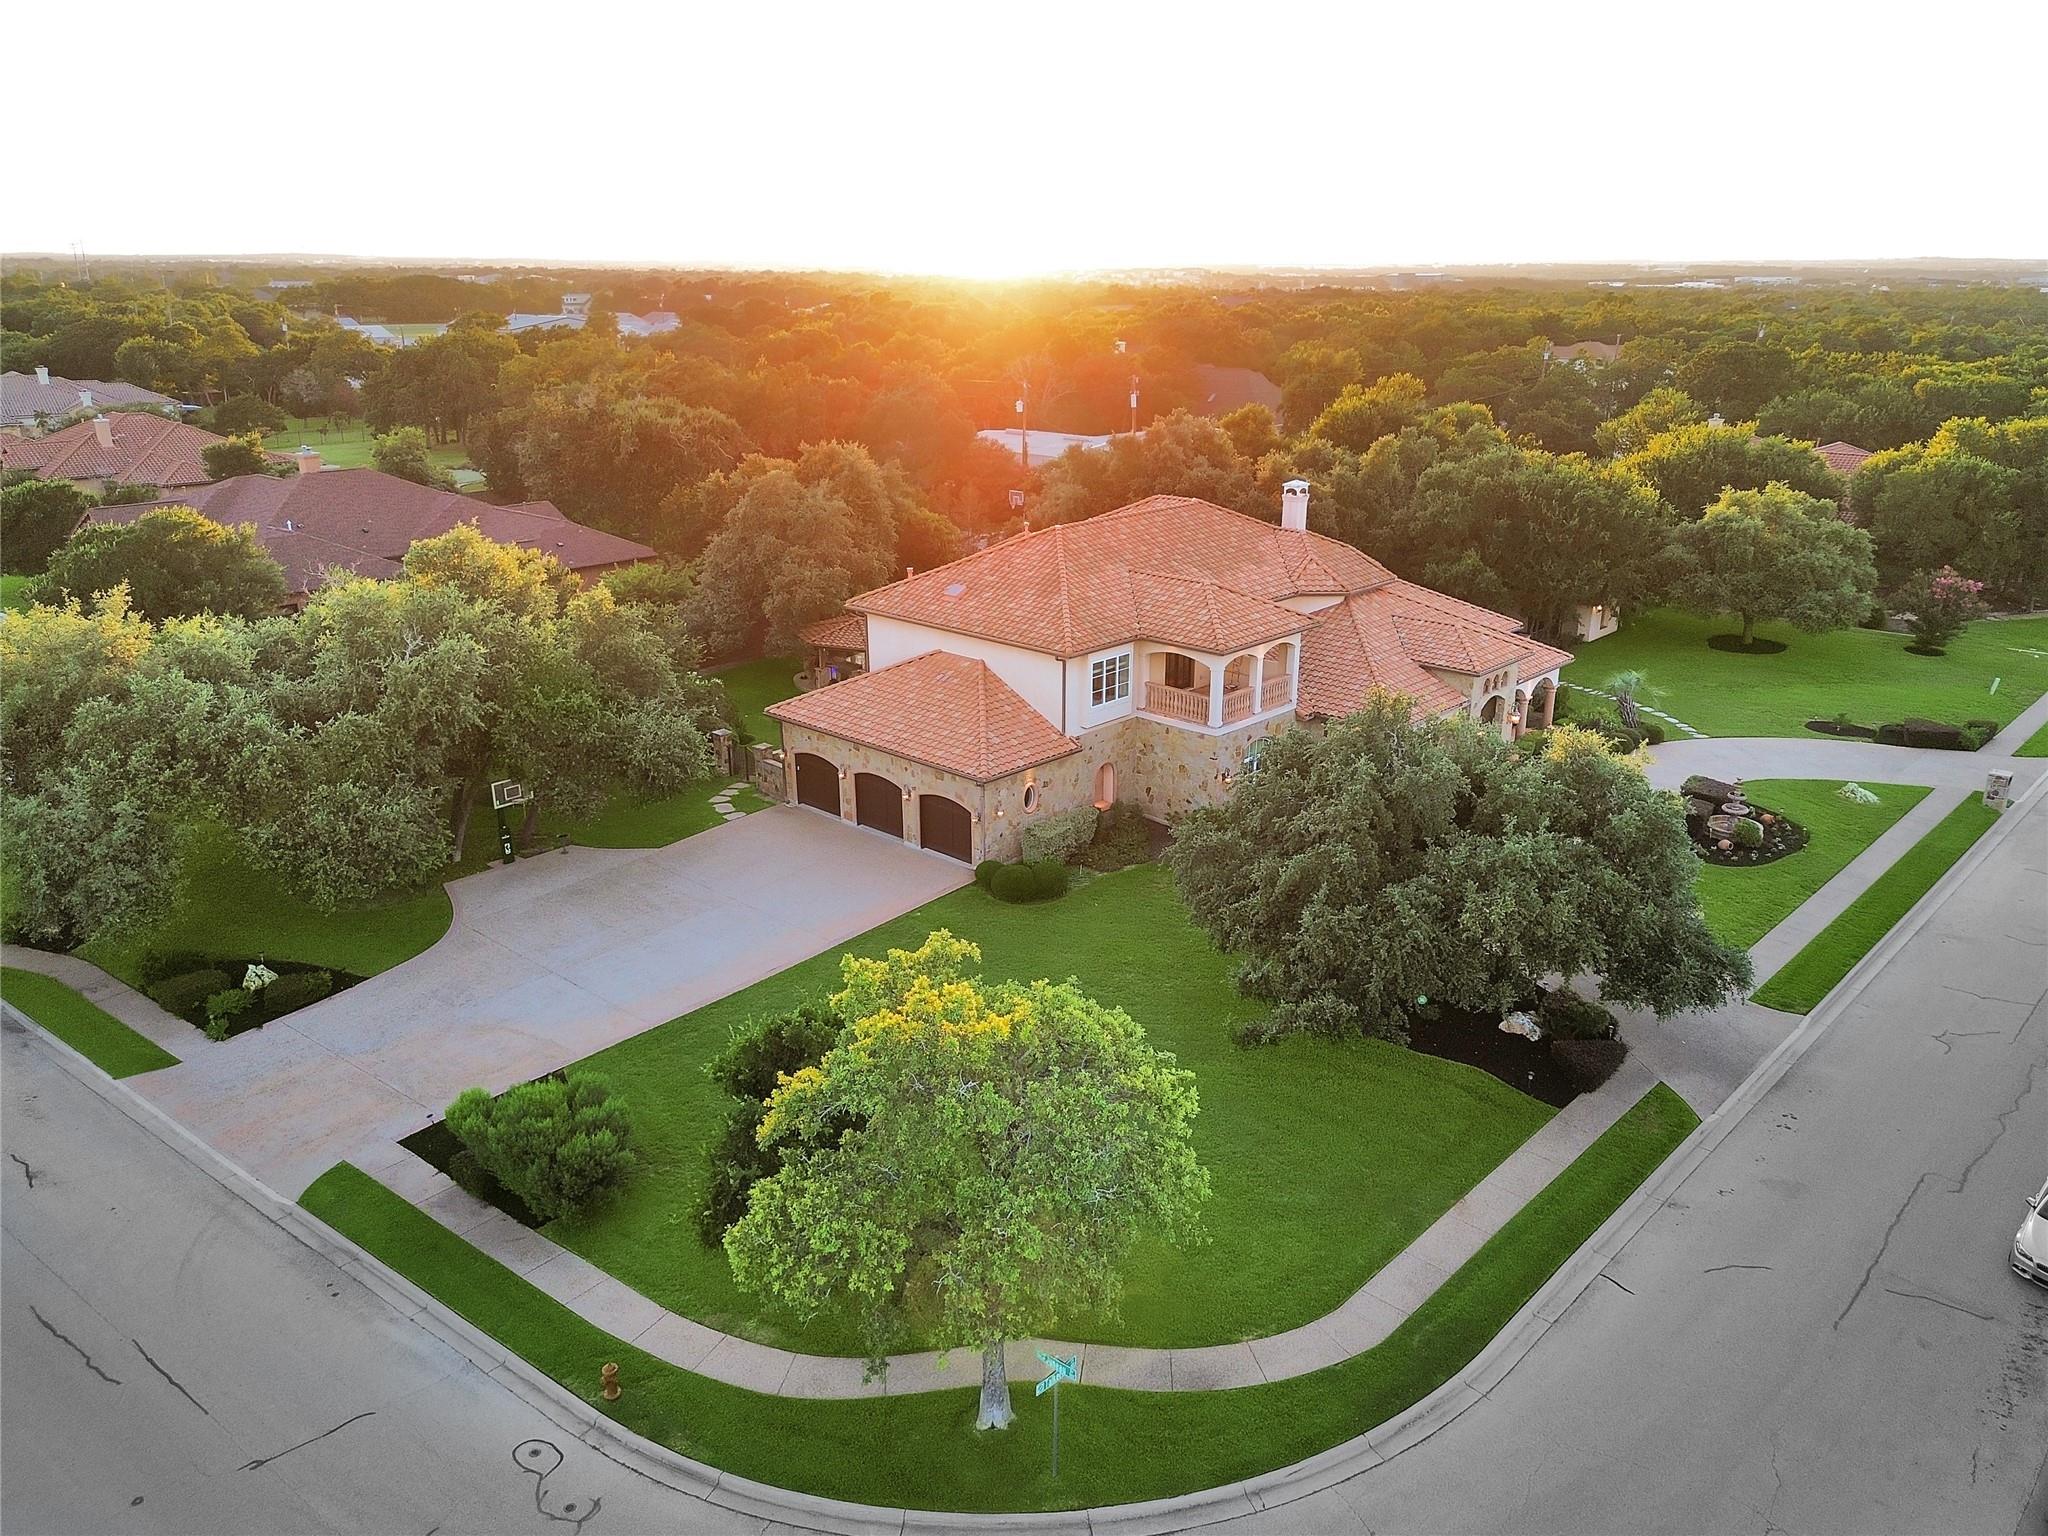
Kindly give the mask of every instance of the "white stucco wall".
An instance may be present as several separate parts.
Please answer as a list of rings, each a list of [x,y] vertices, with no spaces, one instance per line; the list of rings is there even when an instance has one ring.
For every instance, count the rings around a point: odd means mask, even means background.
[[[1063,719],[1065,703],[1064,670],[1059,657],[891,618],[868,617],[868,662],[871,672],[935,649],[984,661],[999,677],[1058,728],[1067,729]]]

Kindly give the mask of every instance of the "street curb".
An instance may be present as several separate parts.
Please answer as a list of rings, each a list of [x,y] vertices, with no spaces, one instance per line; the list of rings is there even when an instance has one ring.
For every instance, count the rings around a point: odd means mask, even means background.
[[[598,1454],[650,1480],[719,1507],[797,1528],[853,1536],[892,1532],[1027,1530],[1136,1536],[1201,1527],[1284,1506],[1378,1467],[1447,1427],[1503,1381],[1729,1133],[1823,1035],[1891,958],[2048,793],[2045,774],[1943,876],[1803,1020],[1538,1290],[1471,1362],[1426,1398],[1395,1418],[1302,1461],[1243,1481],[1160,1500],[1057,1513],[963,1514],[863,1505],[798,1493],[738,1477],[672,1452],[617,1424],[352,1242],[232,1163],[146,1100],[37,1026],[29,1036],[71,1075],[196,1166],[473,1363]],[[11,1019],[33,1023],[11,1004],[0,1004]]]

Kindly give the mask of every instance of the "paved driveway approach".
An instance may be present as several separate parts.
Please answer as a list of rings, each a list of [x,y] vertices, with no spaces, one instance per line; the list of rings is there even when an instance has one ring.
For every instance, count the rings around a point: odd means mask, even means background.
[[[186,1048],[183,1064],[131,1080],[136,1088],[237,1163],[290,1198],[340,1159],[387,1161],[390,1142],[434,1120],[462,1088],[479,1084],[496,1091],[554,1070],[785,968],[968,882],[967,867],[809,811],[776,806],[656,850],[568,849],[497,867],[450,884],[455,915],[449,933],[423,955],[288,1018],[206,1049]]]

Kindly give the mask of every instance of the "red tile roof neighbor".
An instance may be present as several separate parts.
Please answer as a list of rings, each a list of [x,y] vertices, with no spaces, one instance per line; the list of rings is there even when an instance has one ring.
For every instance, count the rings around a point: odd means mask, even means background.
[[[1191,497],[1156,496],[1084,521],[1024,534],[969,556],[851,599],[848,608],[871,617],[893,618],[1070,657],[1139,638],[1203,649],[1198,633],[1149,633],[1144,624],[1178,622],[1157,585],[1137,577],[1175,577],[1224,588],[1230,595],[1188,604],[1186,613],[1200,633],[1211,611],[1227,606],[1242,621],[1250,604],[1272,605],[1284,597],[1359,592],[1392,578],[1386,569],[1351,546],[1312,532],[1286,529]]]
[[[1867,459],[1873,456],[1873,452],[1846,442],[1837,441],[1818,446],[1815,451],[1836,473],[1846,478],[1854,474]]]
[[[1060,732],[981,661],[934,650],[878,670],[768,706],[767,714],[785,724],[806,727],[985,783],[1077,752],[1080,745]]]
[[[1553,361],[1566,361],[1589,360],[1603,362],[1613,362],[1619,358],[1621,349],[1619,344],[1592,340],[1584,340],[1557,345],[1552,349],[1551,356]]]
[[[199,428],[144,412],[119,412],[106,415],[111,442],[101,444],[97,421],[86,420],[36,439],[0,439],[0,464],[7,469],[25,469],[45,479],[88,480],[169,488],[208,483],[202,450],[227,439]],[[284,456],[272,455],[282,464]]]
[[[497,507],[456,493],[436,490],[371,469],[342,469],[286,477],[244,476],[192,488],[154,503],[96,508],[88,514],[88,521],[129,521],[154,507],[184,504],[223,524],[252,523],[266,548],[285,566],[287,591],[297,596],[315,590],[330,567],[376,577],[391,577],[413,541],[446,533],[459,523],[473,522],[486,537],[550,553],[573,571],[596,572],[655,556],[651,547],[570,521],[548,501]]]

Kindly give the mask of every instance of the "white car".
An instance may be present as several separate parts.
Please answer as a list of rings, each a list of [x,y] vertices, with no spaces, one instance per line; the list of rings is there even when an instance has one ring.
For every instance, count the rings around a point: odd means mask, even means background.
[[[2011,1256],[2011,1265],[2016,1274],[2048,1287],[2048,1183],[2025,1203],[2027,1212],[2014,1240]]]

